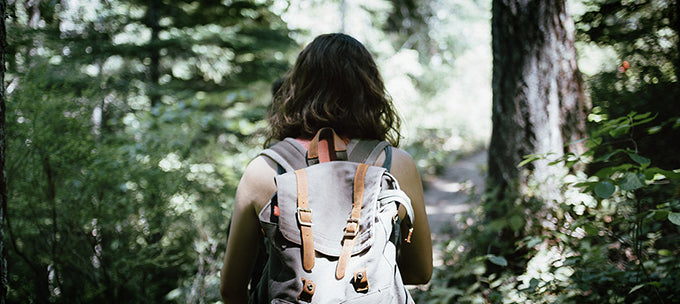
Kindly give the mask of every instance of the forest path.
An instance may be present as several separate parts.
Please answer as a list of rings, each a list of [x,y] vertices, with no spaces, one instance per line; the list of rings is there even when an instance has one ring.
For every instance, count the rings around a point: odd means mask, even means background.
[[[441,251],[442,244],[452,238],[457,232],[454,228],[455,215],[462,213],[480,203],[480,199],[485,187],[485,170],[487,162],[487,150],[480,150],[463,157],[446,167],[441,174],[433,176],[427,176],[423,178],[424,194],[425,202],[433,240],[434,262],[435,267],[442,264]]]

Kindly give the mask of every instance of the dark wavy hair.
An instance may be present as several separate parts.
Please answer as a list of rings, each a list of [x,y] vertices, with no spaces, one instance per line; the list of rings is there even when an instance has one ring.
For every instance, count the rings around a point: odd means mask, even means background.
[[[286,76],[281,88],[275,92],[267,117],[269,127],[266,144],[274,140],[281,140],[287,137],[310,139],[322,127],[332,127],[338,134],[352,138],[386,140],[394,146],[398,146],[400,138],[400,121],[390,97],[386,91],[384,84],[372,55],[359,41],[345,34],[336,33],[321,35],[315,38],[299,55],[294,67]]]

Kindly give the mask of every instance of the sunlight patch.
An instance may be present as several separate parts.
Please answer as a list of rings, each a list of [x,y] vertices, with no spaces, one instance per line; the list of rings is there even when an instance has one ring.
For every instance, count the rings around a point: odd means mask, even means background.
[[[159,166],[163,171],[167,172],[177,170],[181,168],[181,164],[180,159],[178,155],[174,153],[170,153],[160,161],[159,162]]]

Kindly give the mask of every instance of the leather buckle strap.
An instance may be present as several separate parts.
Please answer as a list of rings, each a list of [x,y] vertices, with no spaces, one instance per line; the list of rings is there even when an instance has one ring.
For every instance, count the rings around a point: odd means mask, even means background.
[[[359,231],[359,219],[350,218],[347,220],[347,224],[344,233],[344,237],[347,238],[353,238],[357,236]]]
[[[311,213],[312,213],[312,210],[308,208],[297,207],[297,210],[296,215],[299,225],[304,226],[313,226]],[[300,214],[305,213],[305,219],[302,219],[303,216]]]
[[[359,220],[361,217],[361,210],[363,201],[365,186],[365,180],[368,169],[371,166],[362,163],[358,165],[355,173],[353,185],[353,203],[352,210],[345,229],[345,234],[343,240],[343,247],[336,266],[336,279],[340,280],[344,277],[348,261],[351,255],[359,229]]]
[[[297,210],[296,214],[299,225],[301,235],[302,255],[303,269],[308,272],[311,272],[315,262],[315,253],[313,236],[312,231],[312,215],[310,207],[309,209],[308,196],[308,180],[306,171],[303,169],[295,171],[297,186]]]

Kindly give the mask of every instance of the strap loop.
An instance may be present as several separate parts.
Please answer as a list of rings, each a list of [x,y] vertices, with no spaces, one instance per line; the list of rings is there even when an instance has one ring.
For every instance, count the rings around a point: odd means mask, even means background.
[[[347,148],[345,142],[336,133],[332,128],[327,127],[319,130],[309,144],[307,154],[307,163],[309,166],[320,163],[337,160],[347,160]]]
[[[315,284],[313,281],[308,279],[302,278],[302,289],[299,295],[298,296],[298,300],[304,301],[307,302],[311,302],[315,291]]]
[[[366,268],[364,268],[360,270],[356,272],[355,272],[351,282],[352,283],[354,287],[356,292],[358,292],[367,293],[369,289],[369,284],[366,272]]]

